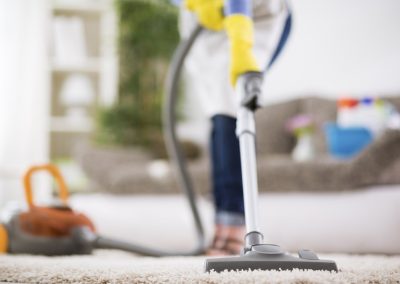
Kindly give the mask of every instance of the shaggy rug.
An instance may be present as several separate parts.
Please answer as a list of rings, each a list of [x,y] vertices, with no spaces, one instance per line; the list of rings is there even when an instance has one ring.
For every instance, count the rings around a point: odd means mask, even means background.
[[[203,273],[204,257],[188,257],[154,258],[137,257],[130,254],[113,251],[97,251],[94,255],[88,256],[51,257],[33,256],[12,256],[8,255],[0,256],[0,282],[27,283],[400,283],[400,256],[356,255],[323,255],[323,258],[336,259],[340,273],[321,271],[246,271],[215,273]]]

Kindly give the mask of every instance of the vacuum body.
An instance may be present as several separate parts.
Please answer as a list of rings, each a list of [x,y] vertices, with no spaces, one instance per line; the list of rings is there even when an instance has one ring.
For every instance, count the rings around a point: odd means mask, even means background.
[[[0,252],[4,252],[16,254],[35,254],[53,256],[58,255],[87,254],[92,252],[92,244],[95,234],[95,227],[88,217],[83,214],[73,211],[68,205],[68,191],[65,182],[56,166],[47,163],[46,165],[34,166],[27,171],[24,177],[25,197],[29,208],[25,211],[18,212],[12,216],[8,222],[0,226]],[[34,201],[33,191],[31,181],[33,174],[39,171],[45,171],[49,173],[54,177],[59,189],[59,199],[55,205],[47,207],[37,206]]]
[[[6,252],[13,254],[28,254],[37,255],[56,256],[69,255],[88,254],[92,253],[93,247],[91,242],[86,240],[85,235],[88,234],[93,235],[88,227],[76,227],[71,230],[68,235],[60,237],[52,237],[40,235],[35,235],[25,231],[21,227],[18,215],[15,215],[5,227],[8,235],[8,243]]]

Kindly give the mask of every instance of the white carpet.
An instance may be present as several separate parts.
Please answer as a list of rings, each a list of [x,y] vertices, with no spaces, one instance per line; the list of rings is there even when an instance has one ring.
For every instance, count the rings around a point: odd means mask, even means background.
[[[326,255],[322,257],[336,260],[340,273],[334,273],[322,271],[304,271],[296,270],[291,272],[287,271],[243,271],[239,272],[203,273],[204,257],[172,258],[150,258],[138,257],[125,253],[113,251],[97,251],[93,256],[54,257],[12,256],[8,255],[0,256],[0,282],[31,283],[400,283],[400,256],[384,256],[370,255],[366,256],[346,255]]]

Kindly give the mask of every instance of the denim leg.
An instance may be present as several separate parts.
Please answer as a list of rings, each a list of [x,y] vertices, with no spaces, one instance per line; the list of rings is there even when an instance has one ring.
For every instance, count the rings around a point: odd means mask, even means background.
[[[244,225],[244,206],[240,157],[239,142],[235,134],[236,124],[236,119],[232,117],[224,115],[214,115],[212,119],[211,150],[212,172],[212,178],[213,192],[216,209],[216,213],[217,223],[223,223],[227,225]]]

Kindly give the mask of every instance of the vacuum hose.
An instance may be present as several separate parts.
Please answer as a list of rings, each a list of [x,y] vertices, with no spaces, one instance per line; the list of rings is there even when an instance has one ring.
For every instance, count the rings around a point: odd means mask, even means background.
[[[191,210],[195,225],[197,240],[197,245],[193,250],[185,252],[169,252],[163,251],[119,241],[99,236],[94,241],[93,246],[96,248],[119,249],[149,256],[196,255],[204,253],[206,243],[204,230],[196,202],[196,195],[190,175],[188,171],[186,160],[176,134],[176,110],[180,76],[183,66],[185,60],[194,43],[203,29],[199,24],[186,40],[181,41],[174,54],[168,70],[165,86],[165,96],[163,104],[163,124],[164,138],[169,156],[174,167],[179,183],[185,194]]]

